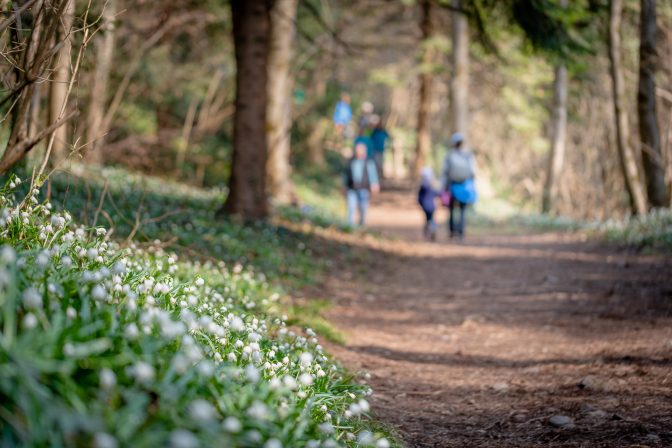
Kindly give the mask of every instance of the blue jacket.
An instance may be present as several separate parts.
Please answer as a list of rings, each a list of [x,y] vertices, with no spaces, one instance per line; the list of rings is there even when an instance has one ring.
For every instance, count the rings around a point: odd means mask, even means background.
[[[342,101],[339,101],[336,105],[334,113],[333,118],[334,123],[338,125],[347,125],[352,119],[352,112],[351,107],[349,104]]]
[[[435,198],[440,194],[434,189],[425,183],[423,183],[420,187],[418,194],[418,202],[422,208],[426,212],[431,212],[435,211],[436,207]]]

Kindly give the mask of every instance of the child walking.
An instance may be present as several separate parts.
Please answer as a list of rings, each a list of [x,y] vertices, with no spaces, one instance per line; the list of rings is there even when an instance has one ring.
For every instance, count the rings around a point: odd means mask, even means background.
[[[434,220],[434,213],[436,209],[435,201],[439,193],[434,186],[434,174],[431,167],[424,167],[421,171],[421,184],[418,193],[418,202],[425,214],[426,220],[423,231],[423,234],[426,239],[431,241],[435,241],[436,237],[437,226]]]

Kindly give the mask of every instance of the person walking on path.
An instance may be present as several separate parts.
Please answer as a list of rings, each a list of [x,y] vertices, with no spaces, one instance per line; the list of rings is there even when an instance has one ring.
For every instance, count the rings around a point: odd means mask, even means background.
[[[434,173],[431,167],[424,167],[421,171],[421,184],[418,193],[418,202],[425,214],[426,220],[423,230],[423,234],[426,239],[432,241],[436,240],[436,234],[437,226],[434,220],[434,215],[436,208],[436,199],[439,195],[439,192],[435,189],[434,182]]]
[[[450,238],[463,238],[465,231],[465,214],[467,205],[475,203],[477,198],[474,179],[475,175],[475,161],[472,153],[464,147],[464,136],[460,133],[456,133],[451,136],[450,143],[450,149],[445,158],[442,171],[442,179],[443,191],[450,194],[448,228]],[[455,220],[456,208],[460,210],[459,219]]]
[[[336,105],[335,110],[333,116],[333,120],[337,135],[342,137],[346,132],[351,123],[353,114],[350,104],[350,96],[346,93],[342,93],[340,101]]]
[[[385,127],[381,118],[375,115],[373,120],[374,126],[371,136],[373,147],[373,156],[378,172],[379,178],[383,180],[383,167],[384,153],[390,136]]]
[[[365,223],[367,210],[368,210],[369,198],[371,193],[376,194],[380,190],[375,164],[372,160],[367,158],[367,146],[363,143],[355,144],[353,157],[347,162],[344,175],[344,182],[346,190],[347,214],[348,225],[355,226],[355,215],[358,210],[359,216],[358,224],[362,227]]]

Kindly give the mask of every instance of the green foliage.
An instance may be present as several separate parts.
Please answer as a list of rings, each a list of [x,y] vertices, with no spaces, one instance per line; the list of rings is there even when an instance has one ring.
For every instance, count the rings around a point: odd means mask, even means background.
[[[359,416],[368,412],[367,387],[358,384],[326,356],[309,328],[303,337],[288,329],[285,321],[277,316],[279,296],[265,278],[239,264],[210,261],[192,261],[165,250],[160,244],[120,246],[110,240],[110,230],[76,226],[67,211],[55,212],[51,203],[39,201],[39,189],[32,190],[20,205],[14,199],[20,183],[14,177],[0,193],[0,435],[3,446],[175,446],[362,446],[365,439],[381,447],[390,446]],[[172,186],[179,202],[194,193]],[[192,199],[195,204],[209,199],[213,193],[205,192]],[[198,222],[204,212],[196,210],[192,218]],[[158,181],[149,181],[145,187],[161,185]]]

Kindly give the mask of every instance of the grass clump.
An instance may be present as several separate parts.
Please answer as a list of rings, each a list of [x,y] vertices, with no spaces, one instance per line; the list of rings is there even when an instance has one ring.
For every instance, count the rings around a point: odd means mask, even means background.
[[[202,260],[192,261],[155,244],[121,246],[110,239],[110,230],[76,225],[70,213],[55,210],[49,202],[40,201],[40,190],[32,189],[20,204],[13,198],[19,181],[14,178],[0,193],[0,444],[4,446],[148,446],[196,447],[201,446],[262,446],[266,448],[304,446],[390,446],[367,421],[369,388],[354,381],[325,354],[312,329],[297,335],[277,313],[279,296],[265,276],[258,275],[239,264]]]

